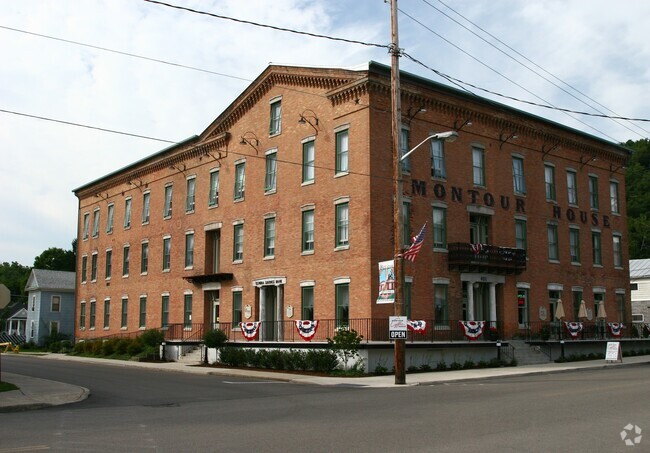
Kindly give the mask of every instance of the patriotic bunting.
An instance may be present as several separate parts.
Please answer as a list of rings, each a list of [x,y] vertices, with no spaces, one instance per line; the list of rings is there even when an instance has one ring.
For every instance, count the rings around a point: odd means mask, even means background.
[[[306,341],[310,341],[314,336],[318,327],[319,321],[315,320],[314,321],[306,320],[296,320],[295,322],[296,328],[301,338]]]
[[[476,244],[470,244],[470,248],[472,252],[476,255],[481,254],[479,253],[483,252],[484,248],[483,244],[478,243]]]
[[[249,341],[254,340],[257,336],[259,332],[260,322],[256,321],[257,322],[240,322],[239,325],[241,329],[243,336]]]
[[[420,334],[424,334],[426,333],[427,325],[426,321],[422,320],[407,320],[407,328],[412,331]]]
[[[485,325],[486,321],[459,321],[464,331],[464,335],[470,340],[476,340],[482,335]]]
[[[583,323],[581,322],[566,322],[565,320],[565,325],[568,332],[572,338],[572,339],[576,339],[579,333],[582,331],[583,327]]]
[[[621,330],[626,327],[621,323],[617,323],[611,322],[613,323],[607,323],[608,328],[610,332],[613,337],[619,337],[621,333]]]

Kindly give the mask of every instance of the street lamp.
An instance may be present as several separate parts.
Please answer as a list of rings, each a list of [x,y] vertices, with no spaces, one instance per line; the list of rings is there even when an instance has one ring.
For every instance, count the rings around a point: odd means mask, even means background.
[[[401,216],[403,199],[401,162],[422,145],[430,140],[444,140],[448,142],[454,142],[458,136],[457,131],[449,131],[430,135],[400,157],[398,153],[399,146],[395,146],[394,157],[394,215],[394,311],[395,316],[404,316],[403,290],[404,272],[402,253],[403,228]],[[394,348],[395,364],[394,368],[395,372],[395,384],[405,384],[405,339],[395,339]]]

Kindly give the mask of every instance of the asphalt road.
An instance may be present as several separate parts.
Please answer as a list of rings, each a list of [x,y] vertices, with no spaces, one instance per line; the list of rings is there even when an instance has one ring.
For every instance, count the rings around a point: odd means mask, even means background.
[[[86,401],[68,406],[0,415],[0,453],[55,450],[62,451],[190,451],[317,452],[323,451],[394,452],[426,451],[431,452],[553,452],[562,451],[583,452],[650,451],[650,412],[647,389],[650,385],[650,366],[621,367],[577,372],[477,381],[448,385],[370,389],[313,386],[146,370],[4,356],[2,366],[5,371],[77,384],[91,389],[91,395]],[[640,443],[628,448],[619,435],[627,424],[637,425],[647,433]]]

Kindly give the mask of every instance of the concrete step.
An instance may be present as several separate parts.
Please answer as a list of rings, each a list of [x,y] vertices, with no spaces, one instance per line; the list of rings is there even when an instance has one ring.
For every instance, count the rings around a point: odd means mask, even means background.
[[[185,353],[180,356],[179,361],[189,363],[200,363],[202,358],[202,352],[201,347],[192,346],[190,350],[189,348]]]
[[[532,346],[522,340],[510,340],[509,343],[515,348],[515,356],[518,365],[528,365],[550,363],[550,359],[542,349],[538,346]]]

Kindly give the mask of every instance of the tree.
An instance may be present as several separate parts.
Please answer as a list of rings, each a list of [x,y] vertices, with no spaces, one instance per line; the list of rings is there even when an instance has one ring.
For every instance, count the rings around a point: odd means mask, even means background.
[[[75,254],[73,250],[65,250],[53,247],[47,249],[35,258],[33,267],[37,269],[42,269],[64,271],[75,271]],[[73,247],[76,245],[73,241]]]
[[[3,283],[10,291],[12,301],[20,299],[26,296],[24,289],[30,274],[31,268],[22,265],[15,261],[11,263],[3,262],[0,266],[0,283]]]
[[[646,216],[650,209],[650,140],[643,139],[636,141],[629,141],[624,145],[633,150],[626,173],[626,194],[629,235],[629,241],[630,259],[637,259],[650,258],[650,219]]]

